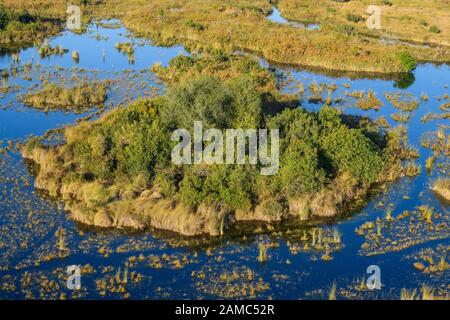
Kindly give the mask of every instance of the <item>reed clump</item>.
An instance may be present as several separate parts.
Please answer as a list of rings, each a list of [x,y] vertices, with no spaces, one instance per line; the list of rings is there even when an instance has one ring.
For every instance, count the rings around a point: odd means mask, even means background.
[[[46,40],[43,45],[39,46],[38,51],[39,55],[42,57],[48,57],[53,55],[57,55],[62,56],[68,52],[69,50],[64,48],[60,45],[55,46],[57,47],[52,47],[47,40]]]
[[[40,109],[49,110],[61,110],[83,111],[89,108],[103,105],[107,98],[107,92],[108,84],[105,82],[98,82],[91,83],[85,82],[81,84],[70,88],[61,87],[56,84],[47,84],[40,90],[34,93],[26,94],[23,98],[24,103],[28,106]]]
[[[448,201],[450,201],[450,179],[448,178],[439,178],[433,183],[432,188],[433,191],[443,198]]]

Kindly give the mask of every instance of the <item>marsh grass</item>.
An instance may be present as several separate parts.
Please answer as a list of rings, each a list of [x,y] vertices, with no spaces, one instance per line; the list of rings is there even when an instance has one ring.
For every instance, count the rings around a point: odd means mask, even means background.
[[[384,218],[388,221],[392,221],[393,217],[392,219],[392,209],[388,208],[386,212],[386,217]]]
[[[382,101],[378,99],[373,91],[369,89],[367,93],[367,97],[363,92],[362,94],[358,94],[359,99],[356,103],[356,106],[363,110],[375,110],[377,111],[384,105]]]
[[[108,84],[107,82],[99,82],[89,83],[85,82],[79,85],[69,88],[61,87],[55,84],[46,84],[41,90],[34,93],[26,94],[23,98],[24,103],[28,106],[46,110],[51,109],[56,109],[71,110],[81,112],[89,108],[103,105],[106,100]]]
[[[411,291],[407,289],[403,288],[401,289],[400,300],[417,300],[418,298],[417,290],[415,289],[411,290]]]
[[[433,183],[432,188],[432,190],[440,196],[448,201],[450,201],[450,179],[448,178],[439,178]]]
[[[75,49],[72,53],[72,58],[75,63],[79,63],[80,57],[79,52],[76,50]]]
[[[53,55],[57,55],[62,56],[68,52],[69,50],[64,48],[60,45],[58,45],[55,47],[50,46],[50,43],[49,45],[48,40],[46,40],[40,47],[39,45],[38,51],[39,55],[43,58],[45,57],[49,57]]]
[[[120,52],[128,54],[134,54],[134,52],[135,52],[133,43],[129,42],[123,42],[121,43],[117,43],[115,44],[115,48]]]
[[[258,260],[260,263],[264,263],[266,262],[268,257],[267,254],[267,246],[265,244],[261,243],[258,245],[259,251]]]
[[[398,113],[391,114],[391,118],[395,121],[399,122],[400,123],[404,123],[409,122],[410,118],[410,113],[400,112]]]
[[[432,224],[433,223],[432,220],[434,210],[431,208],[425,205],[419,207],[418,208],[422,215],[422,217],[428,224]]]
[[[336,282],[333,282],[333,283],[330,289],[329,288],[329,292],[328,299],[331,300],[336,300],[337,296],[336,298],[336,290],[337,290],[336,286]]]
[[[389,92],[385,93],[385,98],[396,108],[400,110],[405,112],[409,112],[413,111],[417,109],[419,105],[419,103],[416,98],[412,94],[399,92]]]
[[[406,165],[403,168],[404,175],[408,176],[409,177],[413,177],[417,176],[421,174],[421,166],[411,161],[408,161]]]
[[[366,13],[366,6],[361,1],[339,2],[305,0],[300,7],[295,0],[281,1],[278,5],[283,16],[288,20],[321,23],[320,32],[295,28],[289,25],[274,24],[266,18],[271,10],[271,4],[264,0],[247,1],[233,0],[224,4],[213,0],[179,2],[172,0],[155,0],[149,10],[142,10],[142,1],[138,0],[123,1],[119,0],[109,0],[84,6],[86,20],[94,16],[99,18],[104,17],[120,16],[125,25],[137,34],[150,38],[156,43],[166,45],[180,43],[188,47],[193,51],[207,51],[220,47],[225,48],[229,51],[236,49],[259,53],[270,61],[316,66],[339,70],[369,71],[378,72],[409,72],[415,65],[415,60],[429,60],[448,61],[449,53],[446,48],[420,48],[413,50],[403,44],[385,45],[378,40],[384,35],[376,30],[367,30],[365,24],[359,21]],[[403,0],[395,5],[395,10],[388,10],[385,14],[389,16],[386,20],[394,37],[421,42],[432,42],[438,44],[448,44],[449,32],[447,25],[448,9],[441,3],[426,4]],[[29,8],[31,13],[40,16],[50,16],[63,21],[65,17],[66,3],[59,1],[42,0],[36,5],[34,0],[25,0],[20,3]],[[402,13],[421,6],[421,12],[406,29]],[[437,27],[443,32],[437,33],[430,32],[420,25],[419,21],[434,19]],[[15,8],[18,4],[13,0],[5,0],[6,6]],[[15,31],[22,36],[21,28]]]
[[[435,162],[436,158],[436,156],[432,156],[427,158],[425,163],[426,169],[429,173],[433,168],[433,166]]]
[[[423,300],[436,300],[436,298],[434,294],[434,289],[426,285],[423,285],[421,289],[422,299]]]

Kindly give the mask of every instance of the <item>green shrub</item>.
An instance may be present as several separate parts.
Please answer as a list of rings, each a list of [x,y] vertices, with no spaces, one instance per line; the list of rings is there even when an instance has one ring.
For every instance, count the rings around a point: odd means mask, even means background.
[[[170,137],[156,116],[156,111],[158,100],[152,102],[144,100],[137,102],[125,109],[119,109],[114,113],[110,114],[100,125],[93,125],[86,136],[77,137],[70,144],[74,157],[75,162],[85,171],[102,180],[132,178],[138,175],[143,175],[151,181],[159,164],[165,163],[170,153],[168,141]]]
[[[346,16],[346,18],[347,20],[352,22],[357,23],[364,20],[365,19],[361,16],[356,14],[348,13]]]
[[[429,30],[431,33],[437,33],[435,34],[441,33],[441,30],[436,26],[431,26]]]
[[[398,53],[397,58],[399,59],[402,66],[403,73],[404,72],[409,72],[415,69],[417,64],[417,62],[415,58],[407,51],[403,51],[403,52]]]
[[[0,4],[0,30],[4,30],[5,29],[9,22],[10,18],[8,13],[2,4]]]
[[[318,152],[318,150],[305,141],[298,139],[293,139],[285,153],[283,154],[281,162],[281,167],[279,171],[279,177],[285,193],[288,197],[297,197],[317,190],[325,184],[325,171],[320,166]]]
[[[186,23],[186,25],[197,31],[201,31],[205,30],[205,26],[200,23],[198,23],[192,20],[188,20]]]
[[[197,171],[195,167],[187,167],[185,171],[184,170],[184,175],[183,179],[180,184],[180,198],[182,202],[192,208],[195,208],[201,204],[204,198],[203,195],[203,188],[205,177],[200,175]]]
[[[256,170],[249,167],[248,169],[244,166],[234,166],[218,165],[211,168],[208,171],[207,177],[203,186],[203,198],[202,202],[212,205],[218,204],[222,204],[234,209],[250,209],[252,205],[252,199],[254,196]]]
[[[169,65],[169,67],[176,68],[176,69],[185,71],[186,70],[193,66],[195,63],[195,59],[189,56],[181,55],[170,60]]]

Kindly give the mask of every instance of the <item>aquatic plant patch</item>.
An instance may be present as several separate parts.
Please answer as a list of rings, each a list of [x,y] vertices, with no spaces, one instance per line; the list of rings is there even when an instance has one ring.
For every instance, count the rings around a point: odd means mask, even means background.
[[[360,254],[369,256],[392,252],[400,251],[418,244],[424,243],[433,240],[450,238],[449,223],[450,218],[447,212],[437,212],[432,208],[426,206],[422,206],[413,211],[405,211],[397,215],[397,216],[365,223],[354,231],[364,237],[365,242],[361,245]]]

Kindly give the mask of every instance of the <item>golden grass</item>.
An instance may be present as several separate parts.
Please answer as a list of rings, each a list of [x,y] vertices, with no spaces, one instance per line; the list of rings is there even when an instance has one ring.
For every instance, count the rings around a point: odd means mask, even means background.
[[[158,44],[183,44],[193,51],[221,48],[228,51],[239,50],[254,52],[273,62],[311,66],[337,70],[377,72],[384,73],[405,71],[398,57],[401,52],[408,51],[418,60],[442,61],[450,61],[450,51],[448,47],[431,48],[423,47],[411,47],[401,44],[385,45],[375,37],[384,35],[387,30],[396,36],[406,40],[431,42],[448,45],[449,33],[447,21],[449,8],[438,1],[401,1],[390,7],[384,7],[384,31],[369,31],[363,24],[354,26],[358,32],[353,35],[347,35],[346,28],[350,24],[344,18],[349,11],[363,14],[366,9],[366,1],[353,1],[346,3],[340,3],[321,0],[322,5],[312,1],[306,1],[301,5],[295,1],[283,0],[279,2],[280,11],[288,18],[296,20],[312,20],[321,22],[321,31],[305,30],[271,22],[265,17],[272,9],[268,1],[260,0],[232,0],[225,2],[217,0],[196,1],[162,0],[149,1],[141,0],[105,0],[100,5],[83,7],[83,12],[86,17],[94,16],[100,18],[116,17],[122,20],[126,26],[136,33],[152,39]],[[34,0],[24,0],[19,3],[11,0],[5,0],[6,6],[18,8],[26,6],[31,11],[43,11],[47,14],[61,17],[65,17],[66,1]],[[423,20],[428,20],[439,27],[441,33],[429,33],[418,23]],[[330,15],[326,9],[331,6],[337,11]]]
[[[448,201],[450,201],[450,178],[439,178],[433,183],[432,190],[442,197]]]
[[[106,101],[107,95],[107,83],[90,83],[84,82],[84,83],[70,88],[60,87],[55,84],[47,84],[39,91],[32,93],[26,94],[23,100],[27,106],[46,110],[51,109],[66,109],[81,112],[89,108],[102,105]]]
[[[399,39],[422,43],[432,43],[437,44],[450,45],[450,25],[447,20],[450,14],[450,7],[447,0],[402,0],[390,1],[394,4],[390,6],[384,5],[382,0],[376,0],[368,2],[363,0],[354,0],[346,2],[342,2],[322,0],[305,0],[301,1],[293,0],[280,0],[278,6],[283,16],[291,20],[315,22],[320,22],[323,28],[333,28],[333,26],[346,23],[352,25],[360,32],[375,37],[381,37],[387,34],[389,38]],[[366,26],[366,22],[362,21],[358,23],[351,23],[346,19],[346,15],[350,13],[364,17],[368,17],[367,10],[368,5],[377,5],[381,7],[381,24],[382,30],[369,30]],[[441,31],[440,33],[434,33],[429,31],[432,26],[438,27]]]

